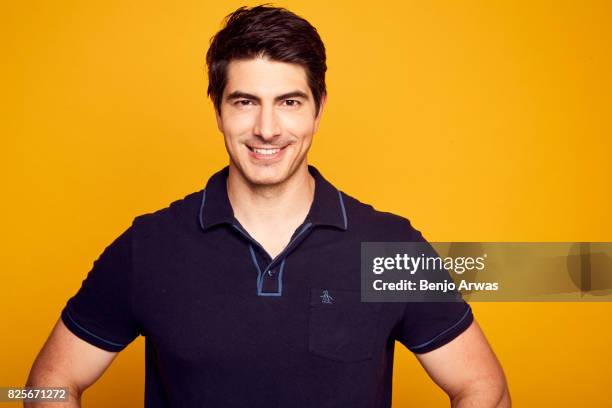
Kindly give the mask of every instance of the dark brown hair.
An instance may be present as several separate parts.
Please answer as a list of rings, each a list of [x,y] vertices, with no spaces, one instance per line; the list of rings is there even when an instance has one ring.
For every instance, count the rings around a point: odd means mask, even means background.
[[[227,67],[230,61],[237,59],[249,59],[259,57],[264,57],[275,61],[299,64],[305,69],[308,83],[314,98],[317,116],[322,98],[326,93],[325,79],[326,65],[326,55],[324,45],[317,31],[309,22],[286,9],[264,5],[251,8],[241,7],[226,17],[224,27],[211,39],[211,43],[206,55],[209,81],[207,93],[212,100],[216,110],[220,112],[222,95],[227,82]]]

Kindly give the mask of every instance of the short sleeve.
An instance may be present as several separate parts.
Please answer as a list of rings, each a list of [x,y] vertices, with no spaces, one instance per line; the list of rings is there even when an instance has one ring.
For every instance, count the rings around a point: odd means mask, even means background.
[[[398,340],[414,353],[420,354],[435,350],[453,340],[469,327],[473,320],[471,308],[464,300],[460,302],[413,302],[407,303],[400,326]]]
[[[463,300],[459,292],[455,291],[444,295],[446,299],[455,299],[451,301],[438,301],[406,302],[404,312],[398,325],[399,327],[397,339],[411,351],[417,354],[422,354],[436,349],[450,342],[467,329],[474,320],[471,308],[468,303]],[[411,230],[409,242],[427,242],[420,232],[409,225]],[[451,280],[450,276],[446,270],[438,271],[435,280]],[[432,246],[428,244],[430,255],[437,255]]]
[[[61,313],[61,319],[71,332],[88,343],[108,351],[117,352],[123,349],[139,335],[139,329],[133,314],[132,301],[132,278],[133,274],[132,259],[132,227],[130,226],[108,246],[93,264],[92,268],[76,294],[70,298]]]

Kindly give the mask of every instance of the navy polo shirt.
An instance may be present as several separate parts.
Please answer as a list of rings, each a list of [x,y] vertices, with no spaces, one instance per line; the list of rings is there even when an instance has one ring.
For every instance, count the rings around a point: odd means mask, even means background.
[[[78,292],[67,303],[61,314],[63,322],[78,337],[104,350],[119,352],[139,335],[145,336],[145,407],[390,407],[394,346],[396,339],[415,353],[425,353],[446,344],[466,329],[474,318],[466,302],[428,303],[365,303],[360,301],[360,254],[362,241],[425,241],[406,218],[379,211],[335,189],[312,165],[308,168],[315,180],[314,201],[302,225],[296,229],[287,247],[273,259],[234,217],[226,189],[227,167],[212,176],[203,190],[192,193],[156,212],[141,215],[98,257]]]

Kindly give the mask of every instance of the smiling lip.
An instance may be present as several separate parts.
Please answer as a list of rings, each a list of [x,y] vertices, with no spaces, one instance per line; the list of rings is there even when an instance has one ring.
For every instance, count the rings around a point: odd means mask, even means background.
[[[282,146],[268,147],[270,146],[262,147],[258,147],[246,145],[249,150],[249,156],[250,156],[258,160],[266,160],[266,161],[270,160],[279,159],[284,152],[287,145],[280,147]]]

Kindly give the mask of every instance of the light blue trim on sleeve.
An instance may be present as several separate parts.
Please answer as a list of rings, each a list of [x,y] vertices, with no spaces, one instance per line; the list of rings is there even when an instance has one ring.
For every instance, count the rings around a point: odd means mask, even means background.
[[[113,342],[105,339],[91,332],[80,325],[79,325],[71,315],[68,309],[66,309],[66,314],[73,324],[79,328],[81,330],[93,337],[97,339],[113,346],[121,347],[125,347],[129,344],[125,344]]]
[[[417,349],[422,348],[432,343],[438,339],[442,336],[450,331],[459,325],[469,314],[471,310],[471,308],[467,304],[467,309],[463,316],[454,324],[434,337],[430,340],[424,343],[414,346],[408,346],[409,349]]]

